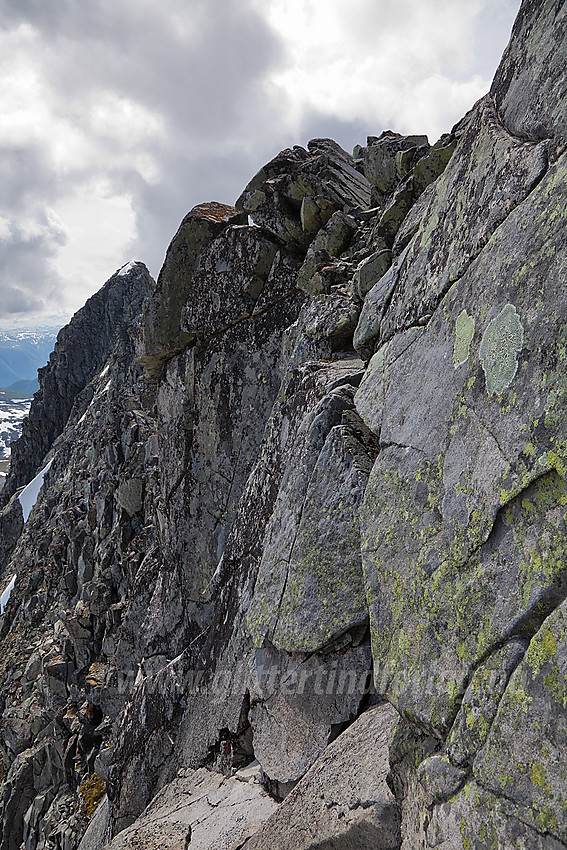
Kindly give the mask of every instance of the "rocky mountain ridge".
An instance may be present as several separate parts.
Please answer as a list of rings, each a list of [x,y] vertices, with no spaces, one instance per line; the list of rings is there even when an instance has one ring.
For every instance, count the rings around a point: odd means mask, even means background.
[[[565,516],[565,246],[566,190],[565,7],[558,0],[524,1],[491,91],[438,144],[388,131],[349,154],[326,138],[280,153],[253,178],[233,207],[215,202],[198,206],[180,224],[156,284],[139,262],[115,274],[61,332],[14,453],[11,474],[0,497],[1,682],[0,711],[2,850],[125,848],[403,848],[559,848],[567,845],[565,735],[567,726]],[[42,489],[30,498],[30,482],[39,472]]]

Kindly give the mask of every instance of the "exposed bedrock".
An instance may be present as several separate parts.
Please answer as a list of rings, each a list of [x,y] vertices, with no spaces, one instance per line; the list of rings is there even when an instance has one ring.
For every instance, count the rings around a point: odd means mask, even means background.
[[[61,333],[13,457],[0,512],[0,850],[87,850],[131,848],[382,850],[556,850],[567,845],[567,574],[566,191],[565,6],[556,0],[525,0],[490,93],[432,147],[425,136],[383,132],[349,154],[327,138],[281,152],[252,179],[235,204],[201,203],[182,220],[155,285],[142,263],[130,264],[115,274]]]

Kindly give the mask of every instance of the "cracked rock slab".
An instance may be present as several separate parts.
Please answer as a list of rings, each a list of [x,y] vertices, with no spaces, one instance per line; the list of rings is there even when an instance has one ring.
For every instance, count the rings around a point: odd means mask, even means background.
[[[325,656],[313,654],[307,657],[296,655],[288,656],[271,649],[256,650],[251,661],[252,677],[250,687],[251,702],[250,719],[254,734],[254,747],[255,753],[266,775],[285,786],[298,781],[324,751],[334,726],[342,724],[355,716],[371,685],[371,658],[368,643],[352,646],[347,643],[342,652]]]
[[[501,702],[485,748],[480,752],[474,764],[474,771],[478,784],[500,797],[504,797],[523,809],[522,819],[539,832],[548,833],[567,844],[567,767],[564,754],[564,744],[567,731],[567,600],[547,618],[531,641],[523,660],[512,676]]]
[[[426,327],[401,333],[375,353],[354,400],[361,416],[383,445],[366,488],[361,527],[363,562],[369,594],[376,685],[401,711],[425,724],[436,736],[449,730],[470,676],[486,656],[514,634],[531,634],[563,597],[566,581],[564,566],[566,434],[564,344],[567,315],[562,294],[567,273],[565,262],[565,155],[550,170],[524,203],[510,214],[460,280],[453,285]],[[463,308],[475,323],[466,358],[455,367],[454,353]],[[495,335],[490,347],[489,384],[486,379],[486,333],[501,316],[512,317],[513,327]],[[557,213],[548,215],[551,202]]]
[[[353,428],[345,423],[345,415],[352,412],[353,387],[336,389],[304,418],[285,472],[273,515],[268,526],[258,580],[247,617],[248,628],[256,646],[261,646],[266,637],[277,647],[286,651],[310,652],[321,648],[335,636],[364,621],[367,615],[359,550],[358,509],[362,499],[371,461]]]
[[[427,821],[426,831],[427,839],[426,847],[438,850],[461,850],[466,847],[472,850],[491,850],[491,848],[522,850],[562,850],[566,846],[551,835],[539,833],[522,820],[523,812],[517,806],[484,790],[472,781],[457,795],[449,801],[434,807]]]
[[[406,261],[406,272],[398,283],[386,315],[382,321],[381,337],[384,341],[404,328],[417,323],[425,316],[431,315],[453,282],[459,279],[505,219],[529,194],[545,174],[548,162],[547,142],[528,143],[510,135],[500,123],[491,99],[488,95],[473,110],[457,147],[446,169],[438,180],[426,206],[419,204],[410,212],[404,226],[406,232],[419,225]]]
[[[145,811],[131,826],[120,833],[105,847],[109,850],[206,850],[237,850],[279,806],[260,786],[214,773],[204,768],[196,771],[187,771],[187,776],[175,780],[160,791]]]

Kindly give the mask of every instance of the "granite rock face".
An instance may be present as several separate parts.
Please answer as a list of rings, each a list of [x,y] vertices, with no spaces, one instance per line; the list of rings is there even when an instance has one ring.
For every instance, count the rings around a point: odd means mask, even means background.
[[[567,12],[558,0],[525,0],[491,91],[433,147],[424,136],[383,132],[349,154],[326,138],[280,153],[252,179],[235,205],[203,203],[187,214],[170,246],[156,285],[139,262],[118,271],[61,333],[14,454],[0,509],[0,850],[94,850],[99,847],[348,848],[558,849],[567,845],[567,615],[566,261],[567,163],[564,78]]]

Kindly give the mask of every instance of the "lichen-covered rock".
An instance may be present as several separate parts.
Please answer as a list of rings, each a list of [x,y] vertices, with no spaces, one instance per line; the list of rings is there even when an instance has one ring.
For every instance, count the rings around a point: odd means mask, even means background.
[[[391,297],[397,285],[409,249],[409,245],[396,259],[392,264],[390,251],[382,251],[378,254],[378,258],[388,255],[391,262],[386,263],[386,259],[375,262],[370,258],[368,273],[364,266],[359,271],[363,280],[384,268],[383,274],[374,281],[367,292],[353,338],[353,344],[356,350],[367,359],[371,357],[380,335],[381,324],[389,305]],[[374,383],[367,380],[366,385],[373,387]]]
[[[474,758],[486,741],[503,695],[511,675],[522,659],[528,646],[528,641],[524,638],[514,637],[501,648],[496,650],[484,663],[477,667],[466,690],[457,716],[447,740],[447,751],[452,764],[458,767],[470,767]]]
[[[548,833],[564,843],[567,839],[567,767],[564,760],[563,743],[567,730],[567,678],[565,664],[567,645],[567,603],[563,602],[544,622],[532,639],[523,661],[514,673],[500,703],[485,746],[474,761],[474,773],[479,785],[499,797],[505,797],[520,809],[523,821],[540,832]]]
[[[355,148],[355,156],[361,160],[363,172],[369,181],[377,190],[376,194],[378,199],[393,192],[400,181],[407,176],[412,162],[419,154],[429,150],[429,143],[426,135],[415,135],[405,136],[386,130],[380,137],[369,137],[367,146]]]
[[[491,98],[487,95],[470,114],[448,165],[423,204],[417,203],[404,223],[404,233],[418,226],[406,260],[407,270],[392,296],[392,303],[382,327],[382,337],[384,341],[405,327],[417,325],[434,312],[443,296],[455,282],[459,280],[506,218],[530,193],[546,173],[549,144],[545,142],[528,142],[511,135],[501,123]]]
[[[383,445],[365,494],[364,564],[375,615],[375,663],[384,670],[379,685],[402,708],[441,733],[451,720],[467,677],[487,651],[529,623],[537,624],[563,592],[562,547],[563,431],[561,345],[565,317],[558,311],[543,316],[532,309],[535,302],[558,303],[565,274],[565,254],[549,248],[562,243],[565,223],[560,215],[543,230],[540,224],[551,195],[561,198],[563,162],[559,160],[522,206],[518,207],[447,296],[426,328],[405,332],[376,352],[358,392],[358,411]],[[454,366],[457,320],[464,306],[476,322],[467,362]],[[514,316],[514,332],[503,334],[501,351],[483,358],[483,339],[498,316]],[[529,504],[533,498],[541,507],[538,521],[555,529],[541,554],[527,530],[532,527]],[[530,247],[530,262],[517,252],[518,232]],[[508,270],[504,279],[495,273],[505,256]],[[518,359],[519,323],[522,327],[522,353]],[[546,358],[554,350],[555,369]],[[448,622],[452,628],[445,634],[439,630]],[[494,574],[496,562],[508,564]]]
[[[392,261],[392,255],[390,249],[383,249],[376,252],[362,262],[357,269],[355,276],[355,281],[358,295],[363,300],[367,294],[389,269]]]
[[[282,650],[311,652],[319,648],[336,636],[367,619],[367,611],[359,552],[358,512],[371,463],[372,441],[363,425],[351,416],[354,389],[348,386],[335,389],[309,414],[300,427],[269,524],[254,595],[247,616],[248,627],[257,646],[262,646],[266,640]]]
[[[496,796],[478,786],[475,782],[471,781],[450,801],[434,806],[426,826],[426,843],[421,846],[439,848],[443,850],[465,849],[476,850],[490,850],[490,848],[521,848],[521,850],[561,850],[565,844],[545,832],[535,830],[525,821],[520,810],[504,798]],[[412,850],[416,845],[408,842],[406,850]]]
[[[491,89],[491,93],[501,118],[512,134],[522,139],[537,140],[552,139],[558,154],[564,150],[567,139],[567,107],[563,88],[566,53],[567,13],[563,3],[551,0],[540,3],[530,0],[522,4],[513,29],[512,36],[495,76]]]
[[[356,170],[353,159],[334,141],[327,139],[315,139],[308,143],[308,151],[298,146],[282,152],[263,168],[250,182],[236,203],[237,207],[249,213],[255,224],[260,225],[277,236],[294,251],[304,253],[319,228],[324,226],[334,210],[365,209],[370,206],[371,187],[366,178]]]
[[[451,158],[456,146],[456,139],[450,135],[446,134],[440,138],[436,144],[432,146],[428,152],[417,160],[413,169],[413,180],[414,194],[418,197],[422,194],[424,190],[442,174]]]
[[[348,247],[356,226],[354,219],[341,212],[335,212],[319,232],[308,249],[305,260],[298,273],[297,280],[297,286],[309,295],[317,295],[327,290],[323,276],[317,273],[322,266],[333,264],[335,258],[339,257]]]
[[[431,149],[425,137],[386,133],[349,156],[335,142],[320,139],[278,155],[251,181],[235,207],[205,203],[188,214],[171,245],[156,289],[142,264],[130,264],[114,276],[61,333],[16,453],[0,511],[0,850],[66,850],[132,846],[369,847],[557,850],[567,843],[564,742],[566,732],[567,462],[566,158],[563,86],[565,8],[554,0],[524,0],[512,39],[490,93]]]
[[[144,317],[144,349],[142,362],[150,374],[155,377],[160,375],[168,359],[184,350],[187,346],[195,342],[195,335],[181,326],[183,308],[192,294],[192,274],[200,253],[214,237],[230,224],[246,224],[246,216],[231,206],[215,202],[197,205],[186,215],[168,249],[163,267],[160,273],[154,293]]]

